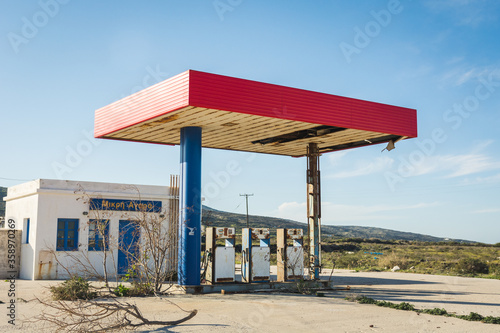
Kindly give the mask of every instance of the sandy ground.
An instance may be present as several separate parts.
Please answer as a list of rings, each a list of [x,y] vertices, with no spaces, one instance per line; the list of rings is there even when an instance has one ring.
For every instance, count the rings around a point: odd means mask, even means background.
[[[186,314],[168,302],[172,301],[185,310],[197,309],[198,313],[194,318],[183,324],[171,327],[150,327],[148,331],[155,332],[297,332],[301,331],[322,332],[500,332],[500,325],[485,324],[440,316],[435,316],[354,303],[344,300],[345,296],[358,295],[365,295],[374,299],[395,302],[409,302],[417,308],[444,308],[449,312],[460,314],[478,313],[484,316],[500,316],[500,280],[494,280],[386,272],[378,273],[356,273],[343,270],[336,270],[332,279],[338,289],[350,285],[350,291],[328,291],[324,297],[279,293],[185,295],[170,296],[163,299],[151,298],[134,298],[129,300],[139,306],[147,318],[161,320],[175,320]],[[41,312],[43,306],[31,301],[25,303],[18,299],[16,306],[16,326],[7,324],[7,304],[1,304],[0,332],[52,332],[40,323],[31,326],[21,325],[23,319],[32,318]],[[29,300],[35,296],[48,295],[46,287],[57,282],[51,281],[29,281],[17,280],[16,285],[16,297]],[[8,292],[9,283],[0,281],[0,301],[9,302]],[[329,274],[327,270],[322,278],[328,279]]]

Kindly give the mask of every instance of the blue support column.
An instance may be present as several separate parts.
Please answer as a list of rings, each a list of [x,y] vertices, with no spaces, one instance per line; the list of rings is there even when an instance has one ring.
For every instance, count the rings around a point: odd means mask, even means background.
[[[181,179],[179,201],[180,206],[179,217],[179,240],[178,263],[178,284],[186,286],[195,286],[200,285],[201,236],[201,153],[202,131],[200,127],[186,127],[181,129],[180,138],[180,162],[181,166],[180,177]]]

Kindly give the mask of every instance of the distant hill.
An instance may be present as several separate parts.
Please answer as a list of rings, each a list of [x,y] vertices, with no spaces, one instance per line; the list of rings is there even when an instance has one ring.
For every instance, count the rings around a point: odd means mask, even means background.
[[[364,239],[374,238],[382,240],[399,240],[431,242],[450,241],[451,239],[437,237],[415,233],[397,231],[393,230],[373,227],[351,226],[341,226],[321,225],[322,235],[337,238],[366,238]],[[203,212],[202,221],[203,225],[223,227],[236,227],[237,233],[241,232],[241,228],[246,227],[246,215],[227,212],[214,209],[207,206],[203,206]],[[307,224],[291,220],[271,217],[259,216],[250,215],[249,218],[249,226],[255,228],[260,228],[265,227],[273,229],[280,228],[300,228],[307,232]],[[469,241],[452,239],[453,241],[464,242],[471,242]]]
[[[340,226],[322,225],[322,235],[337,238],[374,238],[384,240],[407,240],[433,242],[452,240],[448,239],[415,233],[397,231],[393,230],[373,227],[351,226]],[[231,227],[235,227],[238,233],[241,232],[241,228],[246,227],[246,215],[227,212],[214,209],[207,206],[203,206],[203,211],[202,224],[210,226]],[[291,220],[271,217],[259,216],[250,215],[249,218],[249,226],[254,228],[267,227],[272,229],[283,228],[300,228],[307,232],[307,224]],[[5,216],[5,202],[0,199],[0,216]],[[0,186],[0,198],[7,196],[7,188]],[[453,240],[461,242],[471,242],[462,240]]]
[[[3,196],[4,198],[7,194],[7,188],[3,187],[0,187],[0,217],[4,217],[5,215],[5,201],[3,201]]]

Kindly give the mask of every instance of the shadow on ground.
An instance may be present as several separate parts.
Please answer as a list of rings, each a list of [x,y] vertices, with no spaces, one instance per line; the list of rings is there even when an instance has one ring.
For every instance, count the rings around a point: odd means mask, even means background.
[[[364,277],[359,277],[354,274],[347,276],[334,276],[332,280],[335,285],[347,285],[351,286],[356,285],[403,285],[426,284],[437,284],[437,282],[433,282],[417,280],[395,279],[384,278]]]

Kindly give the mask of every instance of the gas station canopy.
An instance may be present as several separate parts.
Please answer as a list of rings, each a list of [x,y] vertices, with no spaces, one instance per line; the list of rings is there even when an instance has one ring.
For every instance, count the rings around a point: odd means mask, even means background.
[[[201,127],[203,132],[202,147],[292,156],[306,156],[308,143],[316,143],[321,153],[416,137],[417,133],[416,110],[328,94],[196,71],[189,70],[97,110],[95,116],[95,137],[101,138],[172,145],[179,145],[181,127]]]
[[[416,110],[304,90],[189,70],[95,111],[95,137],[100,138],[172,145],[180,145],[180,169],[178,275],[179,284],[186,286],[200,286],[201,220],[201,147],[292,156],[307,156],[307,205],[309,248],[309,274],[312,279],[318,279],[321,266],[320,253],[320,225],[321,211],[319,157],[321,153],[387,142],[393,143],[400,140],[417,136]]]

